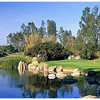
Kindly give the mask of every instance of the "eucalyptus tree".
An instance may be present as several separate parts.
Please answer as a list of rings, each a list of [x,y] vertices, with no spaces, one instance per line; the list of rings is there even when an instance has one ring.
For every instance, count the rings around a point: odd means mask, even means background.
[[[96,49],[98,46],[98,24],[97,26],[98,20],[97,22],[98,14],[98,7],[94,7],[92,10],[88,7],[86,7],[83,11],[80,22],[79,23],[80,28],[77,35],[78,48],[80,51],[81,56],[83,56],[85,58],[90,59],[94,57],[94,52],[95,54]]]

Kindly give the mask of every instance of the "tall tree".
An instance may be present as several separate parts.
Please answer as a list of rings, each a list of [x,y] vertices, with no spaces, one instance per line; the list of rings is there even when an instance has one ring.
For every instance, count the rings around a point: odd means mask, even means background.
[[[45,34],[46,36],[46,31],[45,24],[44,20],[42,20],[41,25],[38,31],[39,34],[42,39]]]
[[[30,35],[32,33],[33,34],[37,32],[37,28],[34,23],[35,22],[29,22],[28,25],[22,24],[21,27],[21,32],[26,36]]]
[[[62,37],[61,36],[64,32],[64,31],[63,27],[60,27],[60,29],[58,33],[58,37],[60,42],[62,42]]]
[[[11,33],[7,36],[7,40],[8,44],[13,45],[11,46],[15,47],[15,49],[19,50],[17,51],[22,51],[24,48],[24,37],[22,32],[17,32],[15,33]]]
[[[62,30],[61,38],[61,42],[64,47],[73,53],[75,53],[75,39],[72,35],[72,34],[71,30],[67,31],[69,30],[64,31]]]
[[[47,25],[48,23],[47,29],[48,35],[55,35],[56,37],[56,31],[57,33],[56,26],[56,22],[52,20],[47,20]]]
[[[84,51],[82,52],[80,53],[82,54],[86,57],[85,58],[91,59],[94,55],[94,52],[96,49],[98,42],[98,37],[97,26],[96,21],[98,13],[98,8],[94,7],[92,10],[92,12],[89,7],[86,7],[83,11],[83,13],[81,17],[80,24],[79,22],[80,28],[80,34],[79,32],[77,37],[79,41],[78,41],[81,45],[80,51]]]

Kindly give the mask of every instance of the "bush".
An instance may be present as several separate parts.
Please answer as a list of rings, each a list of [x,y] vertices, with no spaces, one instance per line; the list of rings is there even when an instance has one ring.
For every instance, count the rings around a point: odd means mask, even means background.
[[[43,61],[52,60],[59,60],[67,58],[69,56],[69,52],[66,50],[64,48],[60,43],[56,43],[49,41],[50,42],[40,43],[37,45],[36,45],[28,50],[29,51],[25,51],[26,56],[27,55],[29,55],[33,57],[35,56],[36,58],[38,54],[39,55]]]
[[[23,61],[28,64],[32,61],[32,58],[24,55],[21,53],[13,53],[15,54],[11,54],[8,56],[0,58],[0,67],[2,67],[4,69],[17,69],[18,65],[19,62],[22,61]]]
[[[9,46],[0,46],[0,57],[2,57],[12,53],[15,53],[16,52],[15,48],[11,45],[7,45]]]
[[[96,57],[99,58],[100,58],[100,51],[96,51],[95,54]]]

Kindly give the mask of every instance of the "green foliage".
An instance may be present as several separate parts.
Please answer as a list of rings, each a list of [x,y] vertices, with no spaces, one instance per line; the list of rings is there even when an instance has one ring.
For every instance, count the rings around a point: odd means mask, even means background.
[[[26,56],[21,53],[14,53],[16,54],[11,54],[8,56],[0,58],[0,67],[5,69],[9,69],[14,68],[12,69],[17,69],[18,65],[19,62],[22,61],[27,62],[25,63],[30,63],[32,59],[31,57]]]
[[[39,27],[38,32],[41,38],[43,38],[43,37],[46,33],[46,29],[44,25],[45,25],[45,22],[42,20],[40,28]]]
[[[56,22],[52,20],[47,20],[47,25],[48,23],[47,29],[48,35],[55,35],[56,37]]]
[[[0,57],[2,57],[12,53],[15,53],[16,52],[15,48],[11,45],[7,45],[9,46],[0,46]]]
[[[43,43],[38,43],[40,44],[33,46],[35,47],[30,48],[27,52],[24,53],[27,55],[34,56],[32,57],[39,55],[43,61],[46,60],[57,60],[67,58],[69,54],[70,53],[66,50],[64,48],[61,44],[52,42],[47,42]]]
[[[7,40],[8,44],[12,45],[13,47],[19,51],[23,51],[24,47],[24,34],[20,32],[15,32],[17,33],[11,33],[7,36]]]
[[[89,7],[86,7],[83,11],[83,13],[81,17],[81,20],[79,24],[80,26],[80,30],[78,31],[77,40],[77,48],[79,51],[81,56],[86,59],[93,59],[95,56],[95,52],[97,48],[98,44],[98,31],[99,25],[96,23],[98,23],[98,19],[97,21],[99,15],[98,12],[98,8],[96,7],[95,6],[92,10],[92,12]]]
[[[98,52],[95,52],[95,56],[100,59],[100,51],[96,51]]]

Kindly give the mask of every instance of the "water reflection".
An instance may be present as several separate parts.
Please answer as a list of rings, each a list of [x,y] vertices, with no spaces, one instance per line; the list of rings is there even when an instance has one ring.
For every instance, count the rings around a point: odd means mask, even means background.
[[[77,98],[82,97],[88,95],[97,95],[97,90],[99,86],[100,85],[93,84],[95,85],[88,84],[88,83],[85,77],[81,76],[83,77],[78,78],[78,82],[74,84],[64,84],[63,82],[59,82],[59,81],[55,79],[56,80],[50,80],[46,77],[44,77],[40,74],[41,75],[33,75],[32,73],[28,72],[26,72],[20,76],[16,70],[10,70],[6,71],[0,70],[0,94],[3,94],[2,95],[2,96],[0,95],[0,98],[1,97],[5,97],[9,98],[13,97],[18,98],[18,97],[27,98]],[[9,94],[7,94],[8,92],[9,89]]]

